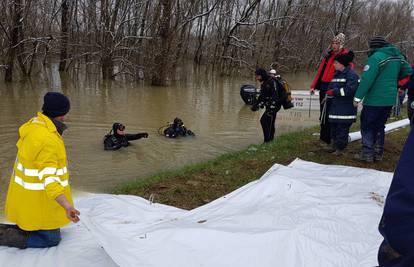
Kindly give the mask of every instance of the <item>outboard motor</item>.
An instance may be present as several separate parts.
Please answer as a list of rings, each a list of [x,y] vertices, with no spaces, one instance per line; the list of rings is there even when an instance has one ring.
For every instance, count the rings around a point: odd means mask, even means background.
[[[246,84],[248,85],[242,85],[241,89],[240,90],[240,94],[243,101],[248,105],[253,105],[257,101],[257,97],[259,94],[259,93],[254,85]]]

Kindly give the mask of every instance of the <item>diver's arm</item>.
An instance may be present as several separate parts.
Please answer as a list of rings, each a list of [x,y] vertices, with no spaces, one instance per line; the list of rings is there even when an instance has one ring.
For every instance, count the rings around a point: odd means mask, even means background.
[[[148,138],[148,133],[144,132],[143,133],[131,134],[125,134],[125,138],[126,137],[128,141],[137,140],[143,138]]]

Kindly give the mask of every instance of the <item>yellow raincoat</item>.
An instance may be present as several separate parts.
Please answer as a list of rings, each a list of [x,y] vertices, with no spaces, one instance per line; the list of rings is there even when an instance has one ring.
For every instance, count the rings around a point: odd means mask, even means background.
[[[69,181],[69,174],[67,170],[67,160],[64,142],[55,125],[48,117],[39,112],[36,117],[33,118],[19,128],[19,139],[17,143],[18,152],[12,175],[10,180],[5,207],[5,213],[8,220],[15,223],[21,228],[28,231],[57,229],[69,223],[65,211],[54,199],[63,193],[73,206]]]

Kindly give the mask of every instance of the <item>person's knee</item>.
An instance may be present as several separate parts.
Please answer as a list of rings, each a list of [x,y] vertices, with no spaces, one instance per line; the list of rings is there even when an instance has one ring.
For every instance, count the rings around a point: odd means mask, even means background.
[[[61,235],[59,230],[51,232],[47,235],[47,242],[50,247],[56,246],[60,243],[61,239]]]

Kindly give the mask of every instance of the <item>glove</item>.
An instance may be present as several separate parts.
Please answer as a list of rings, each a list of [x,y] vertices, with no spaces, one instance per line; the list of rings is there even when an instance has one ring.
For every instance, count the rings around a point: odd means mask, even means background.
[[[326,95],[331,96],[335,95],[334,94],[334,90],[332,89],[328,90],[326,93]]]
[[[144,132],[145,133],[140,133],[137,135],[141,138],[148,138],[148,133]]]
[[[314,95],[315,94],[315,90],[316,89],[312,88],[310,90],[310,95]]]
[[[258,110],[260,108],[256,105],[253,105],[251,108],[252,111],[254,112]]]

